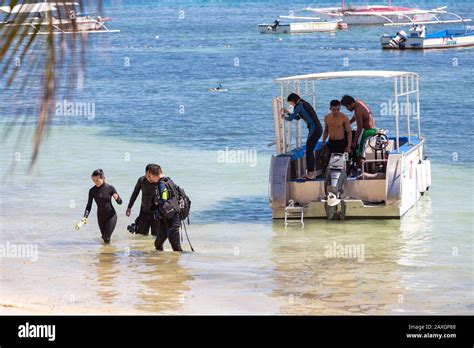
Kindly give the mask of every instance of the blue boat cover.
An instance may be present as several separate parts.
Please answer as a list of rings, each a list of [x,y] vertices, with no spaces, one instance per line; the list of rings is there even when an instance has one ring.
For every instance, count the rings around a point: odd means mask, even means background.
[[[436,32],[429,34],[426,35],[426,38],[430,39],[441,38],[459,37],[462,36],[470,36],[474,35],[474,31],[472,29],[462,28],[451,28],[453,29],[448,29]]]

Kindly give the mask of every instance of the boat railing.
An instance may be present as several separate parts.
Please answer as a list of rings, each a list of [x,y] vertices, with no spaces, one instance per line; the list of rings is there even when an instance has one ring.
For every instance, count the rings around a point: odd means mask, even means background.
[[[277,155],[285,154],[291,156],[294,149],[303,148],[302,129],[302,121],[290,122],[281,117],[283,109],[287,109],[288,107],[286,100],[289,93],[296,93],[302,98],[311,103],[315,110],[317,107],[315,82],[321,80],[325,80],[333,78],[341,78],[340,74],[333,76],[328,76],[323,74],[323,76],[298,76],[294,78],[281,79],[278,83],[279,87],[279,95],[273,99],[274,124],[276,133],[275,141],[277,149]],[[395,129],[394,136],[394,147],[393,151],[400,152],[400,128],[399,123],[402,116],[406,116],[404,123],[406,127],[404,131],[408,140],[407,142],[411,147],[413,138],[422,139],[421,132],[419,76],[415,73],[385,74],[369,73],[366,75],[362,74],[362,77],[388,77],[392,78],[394,95],[394,108],[393,112]],[[304,163],[298,162],[298,171],[303,169]],[[402,110],[400,106],[405,104],[406,109]],[[352,77],[350,73],[348,77]]]
[[[435,11],[431,12],[427,12],[426,14],[429,14],[433,17],[429,20],[425,20],[415,21],[415,17],[411,17],[405,14],[399,14],[399,19],[404,18],[409,19],[410,23],[399,22],[395,22],[391,20],[387,23],[382,24],[385,26],[401,26],[409,24],[413,25],[418,24],[418,25],[425,24],[441,24],[460,23],[464,23],[473,21],[469,18],[463,18],[457,14],[453,12],[441,11]],[[440,18],[436,14],[452,15],[455,19],[444,19]]]
[[[411,119],[412,117],[416,120],[418,131],[417,133],[418,139],[421,139],[421,129],[420,106],[419,77],[415,74],[406,74],[394,78],[394,85],[395,117],[396,149],[399,150],[400,146],[399,140],[400,136],[399,125],[399,116],[400,112],[399,107],[399,103],[404,97],[406,107],[405,111],[406,117],[406,132],[408,139],[408,144],[411,144],[412,133],[411,132]],[[413,114],[412,116],[412,110],[410,106],[414,99],[415,106]]]
[[[290,154],[293,149],[303,147],[302,120],[297,120],[292,126],[292,122],[288,121],[281,117],[281,111],[289,108],[285,98],[291,93],[295,93],[312,104],[312,105],[316,110],[316,92],[315,81],[305,80],[295,80],[282,83],[280,85],[280,96],[275,98],[273,104],[275,128],[276,134],[277,154]]]

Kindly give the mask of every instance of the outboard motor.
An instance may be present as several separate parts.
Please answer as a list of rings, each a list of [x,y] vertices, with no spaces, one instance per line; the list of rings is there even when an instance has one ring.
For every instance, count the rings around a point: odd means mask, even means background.
[[[390,40],[389,45],[389,46],[393,48],[404,49],[405,47],[405,42],[406,42],[408,37],[405,31],[403,30],[399,31],[396,36]]]
[[[332,153],[325,174],[325,184],[324,184],[326,199],[324,200],[327,219],[331,220],[337,217],[344,220],[346,211],[346,205],[344,201],[344,186],[347,180],[346,167],[347,155],[339,153]]]
[[[276,31],[278,26],[279,26],[280,21],[277,18],[271,25],[267,26],[267,31],[270,32]]]

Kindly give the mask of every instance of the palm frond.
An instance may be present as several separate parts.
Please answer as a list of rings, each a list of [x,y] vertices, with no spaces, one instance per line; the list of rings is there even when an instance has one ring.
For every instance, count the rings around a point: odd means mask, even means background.
[[[79,74],[83,74],[86,61],[85,57],[86,43],[79,31],[75,15],[81,12],[84,8],[83,0],[78,0],[74,3],[69,0],[61,0],[46,2],[30,2],[15,0],[0,0],[0,15],[3,11],[4,16],[0,18],[0,67],[2,88],[6,90],[17,88],[20,94],[33,82],[30,78],[32,70],[39,70],[41,91],[36,112],[35,129],[32,141],[32,155],[29,168],[32,170],[38,158],[47,129],[53,117],[54,104],[62,75],[67,77],[69,82],[66,93],[70,93]],[[66,35],[63,31],[58,35],[58,29],[51,15],[44,16],[47,6],[52,6],[70,15],[68,19],[72,27],[71,32]],[[90,5],[97,7],[98,12],[102,13],[102,1],[88,2]],[[2,142],[8,137],[11,127],[6,127],[2,138]],[[24,71],[25,64],[16,63],[29,61],[28,70]],[[60,25],[64,19],[59,15]]]

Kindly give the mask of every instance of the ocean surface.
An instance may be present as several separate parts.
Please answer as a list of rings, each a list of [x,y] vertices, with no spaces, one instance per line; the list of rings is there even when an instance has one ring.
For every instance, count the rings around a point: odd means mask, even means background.
[[[385,27],[352,27],[341,32],[292,35],[260,35],[256,25],[272,21],[278,16],[312,4],[304,1],[107,1],[104,12],[113,19],[108,26],[122,32],[88,36],[85,57],[87,63],[83,88],[61,93],[70,86],[67,74],[62,76],[58,110],[68,103],[87,103],[89,114],[67,116],[58,112],[49,128],[33,173],[28,171],[41,78],[38,70],[19,69],[19,78],[26,80],[26,89],[20,90],[20,83],[5,89],[5,76],[1,80],[0,125],[2,144],[0,151],[0,310],[37,313],[270,314],[470,314],[474,313],[473,148],[472,112],[474,81],[474,49],[455,49],[418,52],[380,50],[379,37],[382,33],[394,34],[401,28]],[[370,69],[415,71],[421,78],[421,128],[432,164],[433,183],[428,193],[400,220],[352,220],[342,221],[306,220],[304,230],[296,223],[285,229],[283,221],[272,220],[267,198],[268,172],[274,138],[271,99],[280,92],[272,79],[306,73]],[[139,201],[128,219],[124,210],[138,177],[149,162],[158,162],[169,176],[186,189],[192,200],[191,224],[187,230],[196,252],[192,253],[184,239],[184,253],[154,251],[153,238],[132,235],[125,229],[138,215]],[[380,111],[392,96],[391,79],[320,82],[316,110],[321,119],[328,111],[329,101],[348,93],[367,102],[374,112],[377,127],[393,130],[393,119]],[[77,232],[73,227],[82,217],[91,183],[90,174],[95,168],[103,168],[108,182],[114,185],[126,203],[116,207],[119,219],[110,245],[102,245],[94,206],[87,225]],[[416,4],[422,9],[448,5],[450,10],[474,19],[474,3],[467,1],[420,1]],[[230,151],[243,151],[257,156],[243,163],[222,163],[221,155]],[[329,251],[348,245],[358,247],[357,257],[340,257]],[[33,251],[26,257],[13,257],[13,246],[30,245]],[[228,89],[226,93],[207,92],[219,84]],[[339,2],[318,1],[321,6],[334,5]],[[42,47],[36,47],[39,62],[42,58]],[[442,29],[446,26],[430,26],[428,30]],[[405,1],[396,1],[397,5],[413,5]]]

